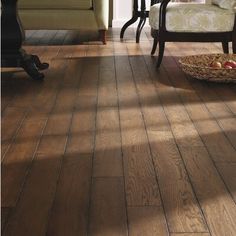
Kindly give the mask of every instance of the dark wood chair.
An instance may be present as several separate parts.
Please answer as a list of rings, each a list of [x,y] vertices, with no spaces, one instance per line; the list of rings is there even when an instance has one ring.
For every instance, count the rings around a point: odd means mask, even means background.
[[[160,4],[159,11],[159,25],[158,29],[151,28],[151,34],[154,39],[153,46],[151,53],[153,56],[159,43],[159,50],[157,63],[157,67],[160,67],[163,58],[165,46],[165,42],[222,42],[223,53],[229,53],[229,42],[232,42],[233,53],[236,53],[236,16],[234,16],[234,25],[232,30],[223,32],[224,31],[216,32],[178,32],[168,31],[166,25],[166,15],[168,3],[172,0],[165,0],[161,1],[155,1]],[[149,18],[153,17],[149,13]]]

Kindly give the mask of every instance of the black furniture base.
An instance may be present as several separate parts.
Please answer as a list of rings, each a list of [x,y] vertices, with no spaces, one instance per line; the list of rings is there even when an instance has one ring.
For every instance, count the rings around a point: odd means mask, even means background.
[[[27,54],[22,48],[18,54],[13,54],[9,53],[5,54],[2,55],[1,67],[22,67],[30,77],[37,80],[41,80],[44,78],[44,74],[40,72],[39,71],[47,69],[49,66],[49,64],[47,63],[41,63],[41,62],[38,56],[36,55]]]
[[[120,34],[120,38],[123,39],[125,31],[127,28],[138,20],[139,17],[140,19],[137,29],[136,34],[136,43],[139,43],[140,39],[140,35],[143,28],[146,22],[146,20],[149,16],[149,11],[146,11],[146,4],[145,0],[141,0],[141,7],[139,11],[138,0],[134,0],[133,5],[133,15],[131,19],[127,22],[124,25],[121,30]],[[159,1],[156,0],[152,0],[151,3],[152,6],[154,4]]]
[[[18,16],[17,7],[17,0],[2,0],[2,10],[1,21],[2,25],[1,30],[2,30],[1,35],[2,35],[1,46],[1,67],[22,67],[30,77],[37,80],[41,80],[44,78],[44,74],[38,71],[49,68],[49,63],[41,63],[41,62],[37,55],[31,55],[26,53],[22,48],[22,43],[25,37],[25,34]]]

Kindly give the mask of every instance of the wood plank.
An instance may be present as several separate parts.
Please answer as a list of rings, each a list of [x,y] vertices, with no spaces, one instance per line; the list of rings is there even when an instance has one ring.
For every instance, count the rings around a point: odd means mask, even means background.
[[[235,202],[236,202],[236,191],[235,193],[236,185],[236,163],[217,163],[216,166],[224,182],[228,188]]]
[[[32,236],[33,231],[35,236],[45,234],[46,227],[48,216],[52,203],[56,189],[56,186],[61,165],[62,156],[64,152],[67,136],[45,136],[41,141],[39,148],[38,148],[33,166],[31,167],[31,171],[27,179],[22,193],[16,209],[8,224],[4,233],[4,235],[11,235],[28,236],[26,235]]]
[[[115,236],[117,235],[122,236],[128,235],[127,228],[127,217],[125,207],[125,202],[124,183],[123,178],[95,178],[93,181],[93,188],[91,202],[90,214],[89,235]]]
[[[235,220],[236,216],[236,206],[233,200],[228,192],[217,171],[210,158],[208,153],[204,147],[180,147],[180,150],[183,157],[192,182],[194,188],[207,222],[210,231],[212,235],[218,236],[227,235],[232,235],[232,236],[236,234],[236,224]]]
[[[153,158],[155,167],[157,173],[159,186],[163,201],[163,205],[165,210],[170,232],[202,232],[207,231],[206,225],[195,197],[182,160],[177,147],[167,119],[163,110],[159,109],[164,120],[166,120],[166,126],[169,131],[158,131],[154,130],[150,123],[146,123],[146,127]],[[136,57],[130,57],[130,61],[134,76],[135,81],[139,96],[142,112],[146,99],[146,89],[149,84],[154,88],[153,96],[157,97],[156,91],[150,77],[144,61]],[[144,120],[149,119],[144,112]],[[139,47],[137,50],[142,51]]]
[[[181,71],[171,68],[169,68],[167,72],[171,81],[173,85],[177,87],[176,91],[178,92],[182,100],[191,119],[194,123],[204,143],[211,154],[213,159],[217,162],[228,161],[235,161],[236,155],[236,150],[232,146],[223,133],[220,127],[212,115],[202,103],[201,105],[201,101],[197,94],[193,90],[191,93],[191,87],[189,83],[185,79],[185,77]],[[231,131],[233,134],[235,128],[232,122],[231,127]],[[178,76],[179,79],[177,81],[172,75],[175,70],[175,76]],[[186,90],[177,89],[184,86],[188,91],[187,93]]]
[[[215,145],[215,147],[211,150],[209,149],[213,156],[217,155],[217,153],[220,153],[219,156],[223,159],[227,159],[227,161],[235,161],[235,156],[236,156],[235,152],[236,148],[236,136],[235,132],[236,122],[235,116],[227,106],[220,99],[217,95],[213,90],[213,89],[210,90],[201,83],[198,81],[190,83],[195,90],[198,95],[202,100],[212,116],[214,117],[221,128],[230,142],[233,146],[233,148],[228,145],[227,146],[227,141],[223,142],[222,137],[220,142],[219,143],[221,146],[224,151],[222,152],[216,148],[220,146],[219,145]],[[223,152],[227,152],[227,154],[225,158]],[[195,52],[196,53],[193,49],[191,52]],[[199,49],[198,52],[199,54]]]
[[[68,154],[65,155],[60,178],[58,184],[56,196],[48,224],[47,235],[55,236],[74,235],[87,235],[87,230],[89,197],[91,180],[92,160],[92,154],[79,154],[75,153],[70,155]]]
[[[2,173],[1,178],[2,182],[1,202],[2,206],[7,207],[15,207],[21,191],[26,175],[29,170],[34,154],[44,127],[46,123],[46,119],[35,118],[37,119],[26,119],[19,132],[14,142],[8,151],[2,163]]]
[[[195,197],[193,190],[189,181],[188,175],[174,140],[173,134],[169,132],[159,131],[148,131],[149,140],[156,169],[158,175],[158,179],[161,195],[163,200],[163,204],[166,215],[169,228],[171,232],[207,232],[207,228],[204,217],[202,215],[201,210]]]
[[[122,160],[121,145],[121,140],[119,122],[119,116],[117,108],[111,108],[98,108],[96,130],[97,128],[96,137],[96,144],[94,158],[93,177],[106,177],[119,176],[123,176]]]
[[[210,234],[208,233],[171,233],[170,236],[210,236]]]
[[[1,153],[2,159],[4,158],[5,154],[11,143],[15,133],[16,133],[19,128],[25,117],[26,113],[25,109],[23,109],[15,107],[10,107],[8,108],[7,108],[4,115],[1,120]]]
[[[8,221],[10,215],[12,211],[12,208],[5,207],[1,207],[1,231],[2,233]]]
[[[154,169],[153,167],[145,129],[141,113],[139,109],[138,97],[137,96],[133,80],[131,69],[129,65],[128,57],[115,57],[116,72],[118,87],[120,114],[122,145],[126,190],[127,206],[134,206],[153,205],[160,206],[160,198]],[[133,105],[131,107],[127,107],[127,102]]]
[[[86,235],[88,227],[88,213],[91,187],[92,173],[92,162],[94,146],[95,123],[96,111],[96,99],[97,93],[93,96],[86,96],[80,95],[80,86],[88,82],[84,78],[87,72],[84,72],[82,76],[81,81],[78,86],[78,90],[76,93],[76,110],[73,111],[73,116],[70,131],[70,137],[68,142],[61,173],[59,180],[54,203],[49,220],[47,232],[48,235]],[[84,105],[86,105],[86,109],[84,112]],[[94,79],[95,84],[98,83]],[[65,107],[63,104],[62,108]],[[68,107],[66,106],[66,111]]]
[[[147,207],[129,207],[128,210],[129,231],[129,235],[132,236],[165,236],[169,235],[165,219],[163,216],[163,211],[162,207],[152,207],[154,206],[149,207],[145,206]]]

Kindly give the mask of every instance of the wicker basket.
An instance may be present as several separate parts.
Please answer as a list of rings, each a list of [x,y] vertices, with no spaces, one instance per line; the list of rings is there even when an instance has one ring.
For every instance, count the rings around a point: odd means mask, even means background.
[[[205,55],[201,55],[187,56],[180,59],[179,61],[182,68],[185,73],[190,75],[195,78],[202,80],[205,80],[217,82],[222,82],[226,83],[231,82],[236,83],[236,69],[214,68],[210,67],[210,64],[214,61],[218,61],[222,63],[222,65],[225,61],[229,60],[233,60],[236,61],[236,54],[207,54]]]

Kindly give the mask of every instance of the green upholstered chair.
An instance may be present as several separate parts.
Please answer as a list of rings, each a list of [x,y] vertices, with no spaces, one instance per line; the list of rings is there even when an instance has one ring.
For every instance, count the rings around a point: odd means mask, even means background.
[[[236,5],[236,0],[213,0],[209,3],[188,3],[170,2],[170,0],[163,0],[159,2],[158,1],[152,6],[149,13],[149,21],[154,42],[151,54],[155,53],[158,43],[159,45],[159,49],[157,67],[160,66],[163,58],[165,45],[166,42],[222,42],[223,49],[224,53],[229,53],[229,42],[232,42],[233,46],[233,52],[236,53],[236,19],[235,15]]]
[[[109,0],[19,0],[18,5],[19,13],[24,29],[31,29],[38,30],[42,29],[49,30],[80,30],[78,29],[87,30],[99,30],[101,40],[105,45],[106,41],[105,33],[108,28],[109,14]]]

